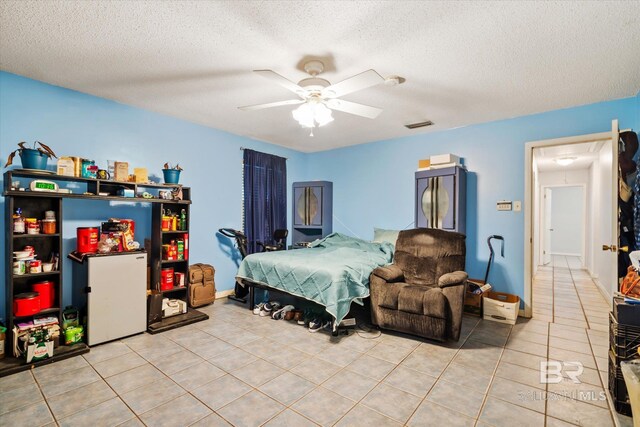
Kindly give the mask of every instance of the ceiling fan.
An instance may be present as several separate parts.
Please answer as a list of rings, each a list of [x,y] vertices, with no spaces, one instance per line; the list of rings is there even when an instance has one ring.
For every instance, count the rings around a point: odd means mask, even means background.
[[[302,80],[296,84],[283,76],[271,70],[254,70],[254,72],[280,85],[297,95],[300,99],[294,99],[269,103],[238,107],[244,111],[250,111],[289,105],[301,105],[291,113],[301,126],[308,128],[325,125],[333,120],[331,109],[371,119],[375,119],[382,111],[382,109],[344,100],[338,98],[354,92],[374,86],[385,81],[377,72],[371,69],[334,84],[318,76],[324,69],[324,64],[316,59],[304,64],[304,69],[311,77]],[[313,136],[313,129],[310,135]]]

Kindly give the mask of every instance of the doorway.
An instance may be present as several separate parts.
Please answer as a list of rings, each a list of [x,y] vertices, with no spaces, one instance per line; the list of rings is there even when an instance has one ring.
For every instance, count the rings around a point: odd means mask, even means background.
[[[618,243],[617,210],[617,175],[618,123],[614,119],[611,132],[532,142],[525,144],[525,276],[524,317],[533,317],[535,302],[533,284],[537,275],[553,288],[554,275],[565,286],[579,294],[574,277],[583,286],[587,282],[592,283],[597,294],[608,304],[612,293],[617,289],[617,254],[601,250],[603,243],[610,246]],[[575,246],[570,247],[571,252],[556,248],[557,255],[553,255],[553,235],[555,229],[553,225],[553,192],[556,187],[582,187],[583,224],[581,233],[576,237],[575,231],[566,239],[582,241],[580,252],[576,257]],[[545,309],[544,320],[554,322],[554,296],[546,292],[539,301],[539,308]],[[545,193],[551,199],[548,207],[542,203]],[[542,245],[543,241],[547,246],[546,250]],[[550,221],[542,222],[547,217]]]
[[[573,184],[559,183],[542,185],[539,207],[541,212],[540,241],[538,246],[534,241],[534,247],[539,246],[540,254],[540,265],[549,265],[554,255],[570,257],[573,266],[586,267],[586,256],[585,252],[586,240],[592,241],[592,235],[587,239],[587,234],[593,230],[586,230],[587,219],[586,192],[588,182],[580,184]],[[573,174],[588,176],[589,170],[576,169]]]

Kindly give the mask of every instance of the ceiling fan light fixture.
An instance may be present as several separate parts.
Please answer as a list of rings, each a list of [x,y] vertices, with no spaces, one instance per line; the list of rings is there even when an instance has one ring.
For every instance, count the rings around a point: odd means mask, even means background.
[[[567,166],[572,164],[577,158],[575,157],[560,157],[562,158],[557,158],[553,160],[558,164],[562,166]]]
[[[316,126],[323,126],[334,120],[331,111],[324,103],[318,102],[306,102],[291,112],[293,117],[302,127],[308,128],[312,128]]]

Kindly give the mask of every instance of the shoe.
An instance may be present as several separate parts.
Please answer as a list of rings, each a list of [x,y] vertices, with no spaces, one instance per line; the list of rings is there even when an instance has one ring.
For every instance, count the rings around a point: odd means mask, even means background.
[[[274,311],[279,309],[281,307],[280,303],[276,302],[268,302],[266,303],[265,303],[260,312],[260,316],[263,317],[269,317]]]
[[[322,329],[329,328],[332,322],[328,321],[324,321],[321,319],[313,319],[309,324],[309,332],[314,333]]]
[[[288,313],[292,311],[295,307],[292,305],[287,305],[282,308],[278,310],[273,312],[271,317],[275,320],[279,320],[283,319],[286,315]]]
[[[262,302],[254,306],[253,310],[253,314],[255,315],[259,315],[262,309],[265,304],[266,303]]]
[[[288,311],[285,315],[284,320],[299,320],[299,318],[302,318],[302,313],[304,313],[300,310],[298,310],[292,309],[294,310]]]
[[[304,311],[301,310],[296,313],[295,318],[295,319],[299,325],[307,325],[309,321],[310,318],[312,317],[313,313],[308,310],[304,310]]]

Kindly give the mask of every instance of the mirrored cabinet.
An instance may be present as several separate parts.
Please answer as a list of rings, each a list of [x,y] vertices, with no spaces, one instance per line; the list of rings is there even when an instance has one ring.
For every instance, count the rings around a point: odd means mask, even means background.
[[[293,182],[292,243],[295,245],[299,243],[306,243],[324,237],[332,232],[332,182],[325,181]]]
[[[416,227],[437,228],[466,234],[466,169],[457,166],[447,168],[418,171],[415,175],[415,221]]]

